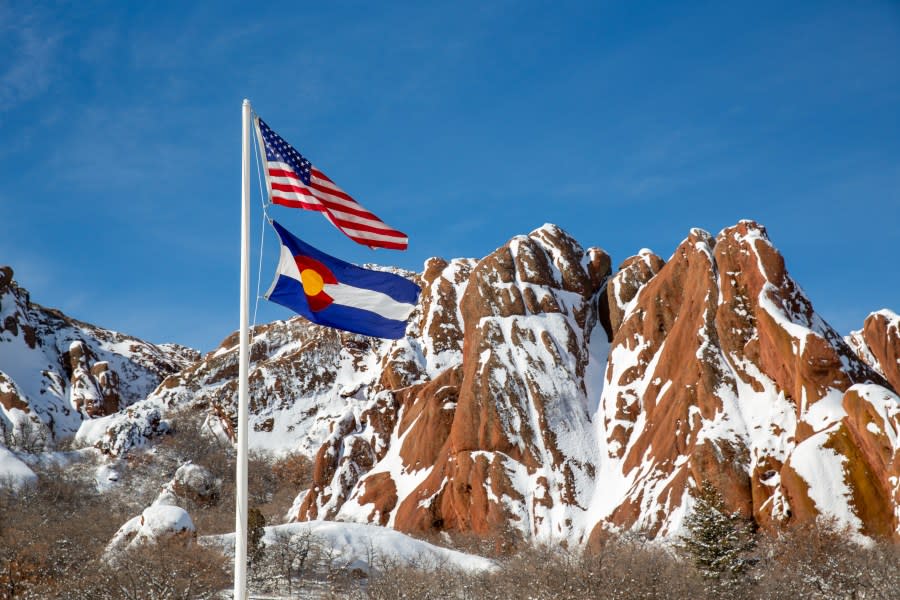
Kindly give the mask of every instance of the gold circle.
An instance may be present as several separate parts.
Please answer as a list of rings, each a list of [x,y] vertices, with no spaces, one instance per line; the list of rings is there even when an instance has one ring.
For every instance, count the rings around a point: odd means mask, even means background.
[[[319,273],[312,269],[306,269],[301,272],[301,278],[303,287],[306,294],[310,296],[314,296],[318,294],[322,291],[324,284],[322,276]]]

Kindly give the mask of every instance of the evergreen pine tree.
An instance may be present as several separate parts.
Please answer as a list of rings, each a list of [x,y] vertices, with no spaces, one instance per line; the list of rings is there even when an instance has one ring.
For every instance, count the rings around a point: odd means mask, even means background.
[[[745,572],[750,563],[746,555],[753,548],[754,543],[747,526],[737,513],[728,513],[724,505],[724,500],[715,487],[705,479],[700,487],[692,490],[691,494],[695,501],[694,509],[686,518],[684,524],[687,534],[681,537],[681,547],[690,557],[695,566],[705,578],[733,580]]]

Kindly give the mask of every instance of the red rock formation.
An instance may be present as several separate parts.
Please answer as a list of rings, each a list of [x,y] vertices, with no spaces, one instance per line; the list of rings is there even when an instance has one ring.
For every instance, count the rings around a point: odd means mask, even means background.
[[[83,413],[88,417],[103,416],[103,396],[94,377],[91,373],[88,350],[80,340],[71,343],[68,354],[71,374],[70,379],[70,402],[75,410]]]
[[[638,528],[653,534],[670,532],[679,525],[679,507],[688,502],[687,487],[710,479],[723,494],[728,507],[767,525],[776,522],[811,519],[821,514],[846,520],[858,519],[863,530],[882,532],[897,529],[896,517],[888,518],[890,473],[882,456],[860,450],[863,438],[877,437],[866,444],[891,446],[890,437],[854,425],[854,411],[860,403],[843,394],[852,385],[881,379],[854,355],[839,336],[813,312],[812,305],[788,275],[783,260],[768,240],[764,227],[748,221],[722,231],[715,241],[696,229],[661,270],[644,286],[614,337],[602,407],[607,450],[620,476],[621,498],[603,503],[613,506],[593,534],[597,540],[606,526]],[[874,490],[860,484],[868,477],[883,483]],[[825,473],[839,481],[831,484],[818,480]],[[865,508],[858,508],[859,494],[866,498]]]
[[[119,390],[119,377],[115,371],[110,370],[109,363],[105,361],[95,361],[89,349],[82,341],[76,341],[71,343],[68,353],[70,375],[70,401],[74,409],[81,412],[89,418],[96,418],[112,414],[123,408]]]
[[[862,330],[853,332],[848,336],[847,340],[860,357],[876,371],[884,377],[895,392],[900,392],[900,316],[890,310],[884,309],[869,315],[866,319]]]
[[[646,250],[627,260],[609,279],[609,257],[600,250],[584,250],[553,225],[514,239],[481,261],[428,261],[423,278],[423,300],[407,339],[382,349],[379,382],[369,388],[369,402],[344,413],[317,454],[314,485],[304,496],[298,517],[371,521],[412,532],[446,529],[496,535],[509,533],[582,542],[600,538],[606,528],[637,529],[653,535],[674,534],[690,504],[688,489],[706,478],[722,491],[728,506],[767,527],[824,516],[835,518],[869,535],[897,535],[900,491],[897,396],[879,385],[885,383],[819,316],[788,274],[782,258],[758,223],[742,222],[713,237],[695,229],[667,262]],[[897,334],[874,318],[869,335],[880,365],[897,359],[880,341]]]
[[[426,264],[420,332],[427,354],[441,357],[430,361],[426,370],[429,381],[378,397],[380,401],[336,429],[317,455],[315,484],[303,500],[299,518],[356,518],[389,524],[404,531],[426,531],[437,528],[486,533],[507,529],[512,521],[529,536],[545,530],[568,536],[576,526],[556,506],[571,506],[582,511],[593,486],[593,460],[572,459],[572,444],[592,437],[588,388],[584,378],[593,360],[602,365],[608,333],[598,324],[610,266],[609,257],[600,249],[585,250],[555,226],[547,226],[517,238],[473,266],[470,262],[453,268],[439,260]],[[394,422],[383,416],[393,410],[399,415]],[[459,275],[464,271],[469,275],[463,286]]]
[[[98,361],[91,367],[90,374],[96,381],[102,397],[102,406],[99,414],[106,415],[112,414],[120,410],[123,406],[119,390],[119,375],[114,371],[110,370],[109,363],[105,361]]]
[[[638,255],[629,258],[624,261],[610,280],[607,290],[611,331],[613,335],[618,331],[628,304],[633,300],[640,290],[665,264],[663,259],[644,248]]]

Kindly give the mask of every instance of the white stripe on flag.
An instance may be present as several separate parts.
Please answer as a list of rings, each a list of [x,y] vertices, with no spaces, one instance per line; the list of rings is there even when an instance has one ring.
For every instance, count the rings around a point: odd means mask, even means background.
[[[293,185],[300,187],[307,187],[299,178],[295,177],[275,176],[271,176],[272,183]]]
[[[333,299],[334,303],[375,313],[387,319],[405,321],[414,309],[415,305],[398,301],[381,292],[340,283],[338,284],[327,284],[323,285],[323,291]],[[279,261],[274,279],[264,297],[269,298],[281,275],[294,279],[302,284],[302,280],[298,266],[294,257],[286,246],[282,245]]]
[[[359,288],[344,284],[324,284],[324,292],[333,298],[334,303],[349,307],[371,311],[387,319],[405,321],[414,309],[414,305],[398,301],[383,293],[374,290]]]
[[[337,209],[329,207],[327,211],[336,218],[357,224],[366,225],[382,230],[389,233],[393,230],[382,222],[376,219],[372,219],[341,211]],[[341,225],[344,229],[348,228],[348,224]]]

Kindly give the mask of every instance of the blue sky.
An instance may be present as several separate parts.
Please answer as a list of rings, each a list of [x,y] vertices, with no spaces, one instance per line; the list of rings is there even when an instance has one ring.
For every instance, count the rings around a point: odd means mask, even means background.
[[[584,244],[604,247],[616,264],[646,246],[667,258],[692,226],[716,232],[744,217],[761,221],[819,312],[842,333],[858,327],[869,312],[886,306],[900,312],[900,6],[895,2],[668,2],[242,3],[0,2],[0,264],[11,264],[34,300],[77,317],[157,342],[175,341],[208,351],[238,325],[241,100],[247,96],[267,122],[362,203],[412,238],[408,252],[369,251],[349,241],[313,213],[274,208],[273,215],[309,243],[349,261],[390,263],[417,271],[430,255],[483,257],[512,236],[554,221]],[[274,269],[274,236],[268,232],[262,268],[264,289]],[[261,302],[258,322],[291,316],[284,308]],[[256,190],[253,246],[258,250],[261,221]]]

